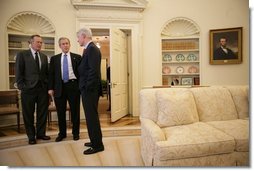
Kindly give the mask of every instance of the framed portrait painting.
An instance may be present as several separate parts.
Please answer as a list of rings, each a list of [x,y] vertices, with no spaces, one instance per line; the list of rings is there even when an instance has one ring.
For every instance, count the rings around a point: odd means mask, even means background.
[[[210,64],[240,64],[242,61],[242,27],[238,27],[236,28],[218,29],[214,30],[210,30]]]

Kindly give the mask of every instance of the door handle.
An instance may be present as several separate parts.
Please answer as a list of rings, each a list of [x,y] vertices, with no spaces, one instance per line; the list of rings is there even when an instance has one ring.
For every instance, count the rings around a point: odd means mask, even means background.
[[[112,87],[114,88],[117,84],[118,83],[112,83]]]

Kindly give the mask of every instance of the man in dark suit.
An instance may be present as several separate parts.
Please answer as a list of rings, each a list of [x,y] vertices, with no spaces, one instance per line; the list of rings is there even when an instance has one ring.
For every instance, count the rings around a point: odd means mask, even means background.
[[[79,80],[78,71],[78,66],[81,60],[81,56],[80,55],[69,52],[70,48],[70,39],[63,37],[61,37],[58,42],[61,49],[63,53],[51,57],[50,63],[49,76],[49,88],[48,92],[50,96],[54,99],[57,111],[59,130],[58,136],[55,141],[57,142],[61,141],[65,138],[67,133],[66,126],[66,106],[68,101],[71,110],[72,132],[73,136],[73,140],[79,140],[80,126],[80,93],[78,85],[78,78]]]
[[[237,59],[237,57],[232,50],[226,47],[227,43],[227,39],[223,37],[221,38],[220,39],[220,47],[215,50],[214,53],[214,60],[224,60],[233,59]]]
[[[37,139],[48,140],[51,138],[45,134],[46,130],[46,124],[48,109],[48,95],[47,91],[48,77],[48,60],[46,55],[40,52],[42,44],[42,38],[38,35],[32,35],[30,41],[30,50],[25,50],[17,54],[16,63],[16,82],[19,90],[21,90],[21,95],[22,111],[26,132],[29,140],[29,144],[36,144],[35,135]],[[34,126],[34,121],[35,103],[36,105],[36,129]]]
[[[86,155],[91,154],[102,151],[104,150],[104,146],[102,140],[102,135],[99,118],[98,113],[98,104],[99,96],[102,96],[101,75],[100,67],[101,65],[101,53],[97,46],[92,42],[92,34],[91,30],[87,28],[83,28],[78,31],[77,34],[79,44],[84,47],[85,50],[82,56],[82,59],[78,69],[80,77],[79,86],[81,93],[82,97],[82,101],[85,113],[86,120],[89,138],[90,138],[90,142],[85,143],[84,145],[90,147],[82,153]]]

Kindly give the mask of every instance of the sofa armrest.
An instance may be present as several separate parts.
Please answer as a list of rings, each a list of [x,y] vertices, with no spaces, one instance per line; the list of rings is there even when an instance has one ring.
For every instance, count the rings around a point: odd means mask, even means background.
[[[164,141],[166,140],[165,135],[161,128],[153,121],[149,119],[141,118],[141,128],[149,134],[147,135],[150,135],[154,143],[155,142],[160,141]]]
[[[164,141],[166,139],[164,134],[160,127],[153,121],[149,119],[141,118],[141,154],[144,162],[146,166],[152,166],[153,164],[154,157],[155,151],[154,152],[155,148],[156,142],[160,141]]]

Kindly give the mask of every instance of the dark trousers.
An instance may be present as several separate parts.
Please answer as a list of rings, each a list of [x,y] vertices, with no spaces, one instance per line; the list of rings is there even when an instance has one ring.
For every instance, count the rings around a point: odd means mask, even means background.
[[[57,111],[58,120],[59,130],[59,135],[62,136],[66,136],[67,131],[66,126],[66,109],[67,101],[68,101],[70,108],[71,112],[72,128],[72,132],[73,136],[79,136],[80,130],[80,92],[78,88],[78,82],[76,81],[70,81],[67,83],[63,83],[63,87],[61,96],[59,97],[55,97],[55,103]]]
[[[82,96],[82,101],[85,113],[86,121],[88,132],[89,137],[91,142],[93,146],[93,148],[101,147],[103,145],[102,140],[102,135],[99,118],[98,113],[98,104],[99,98],[98,91],[96,90],[93,90],[89,91],[83,91],[81,92]]]
[[[46,125],[48,110],[48,103],[49,105],[47,88],[39,85],[38,85],[34,88],[33,88],[26,90],[22,90],[21,93],[21,98],[22,110],[23,118],[27,136],[31,141],[31,139],[35,139],[35,135],[38,136],[44,136],[46,131]],[[36,130],[34,124],[34,120],[35,104],[36,106]]]

